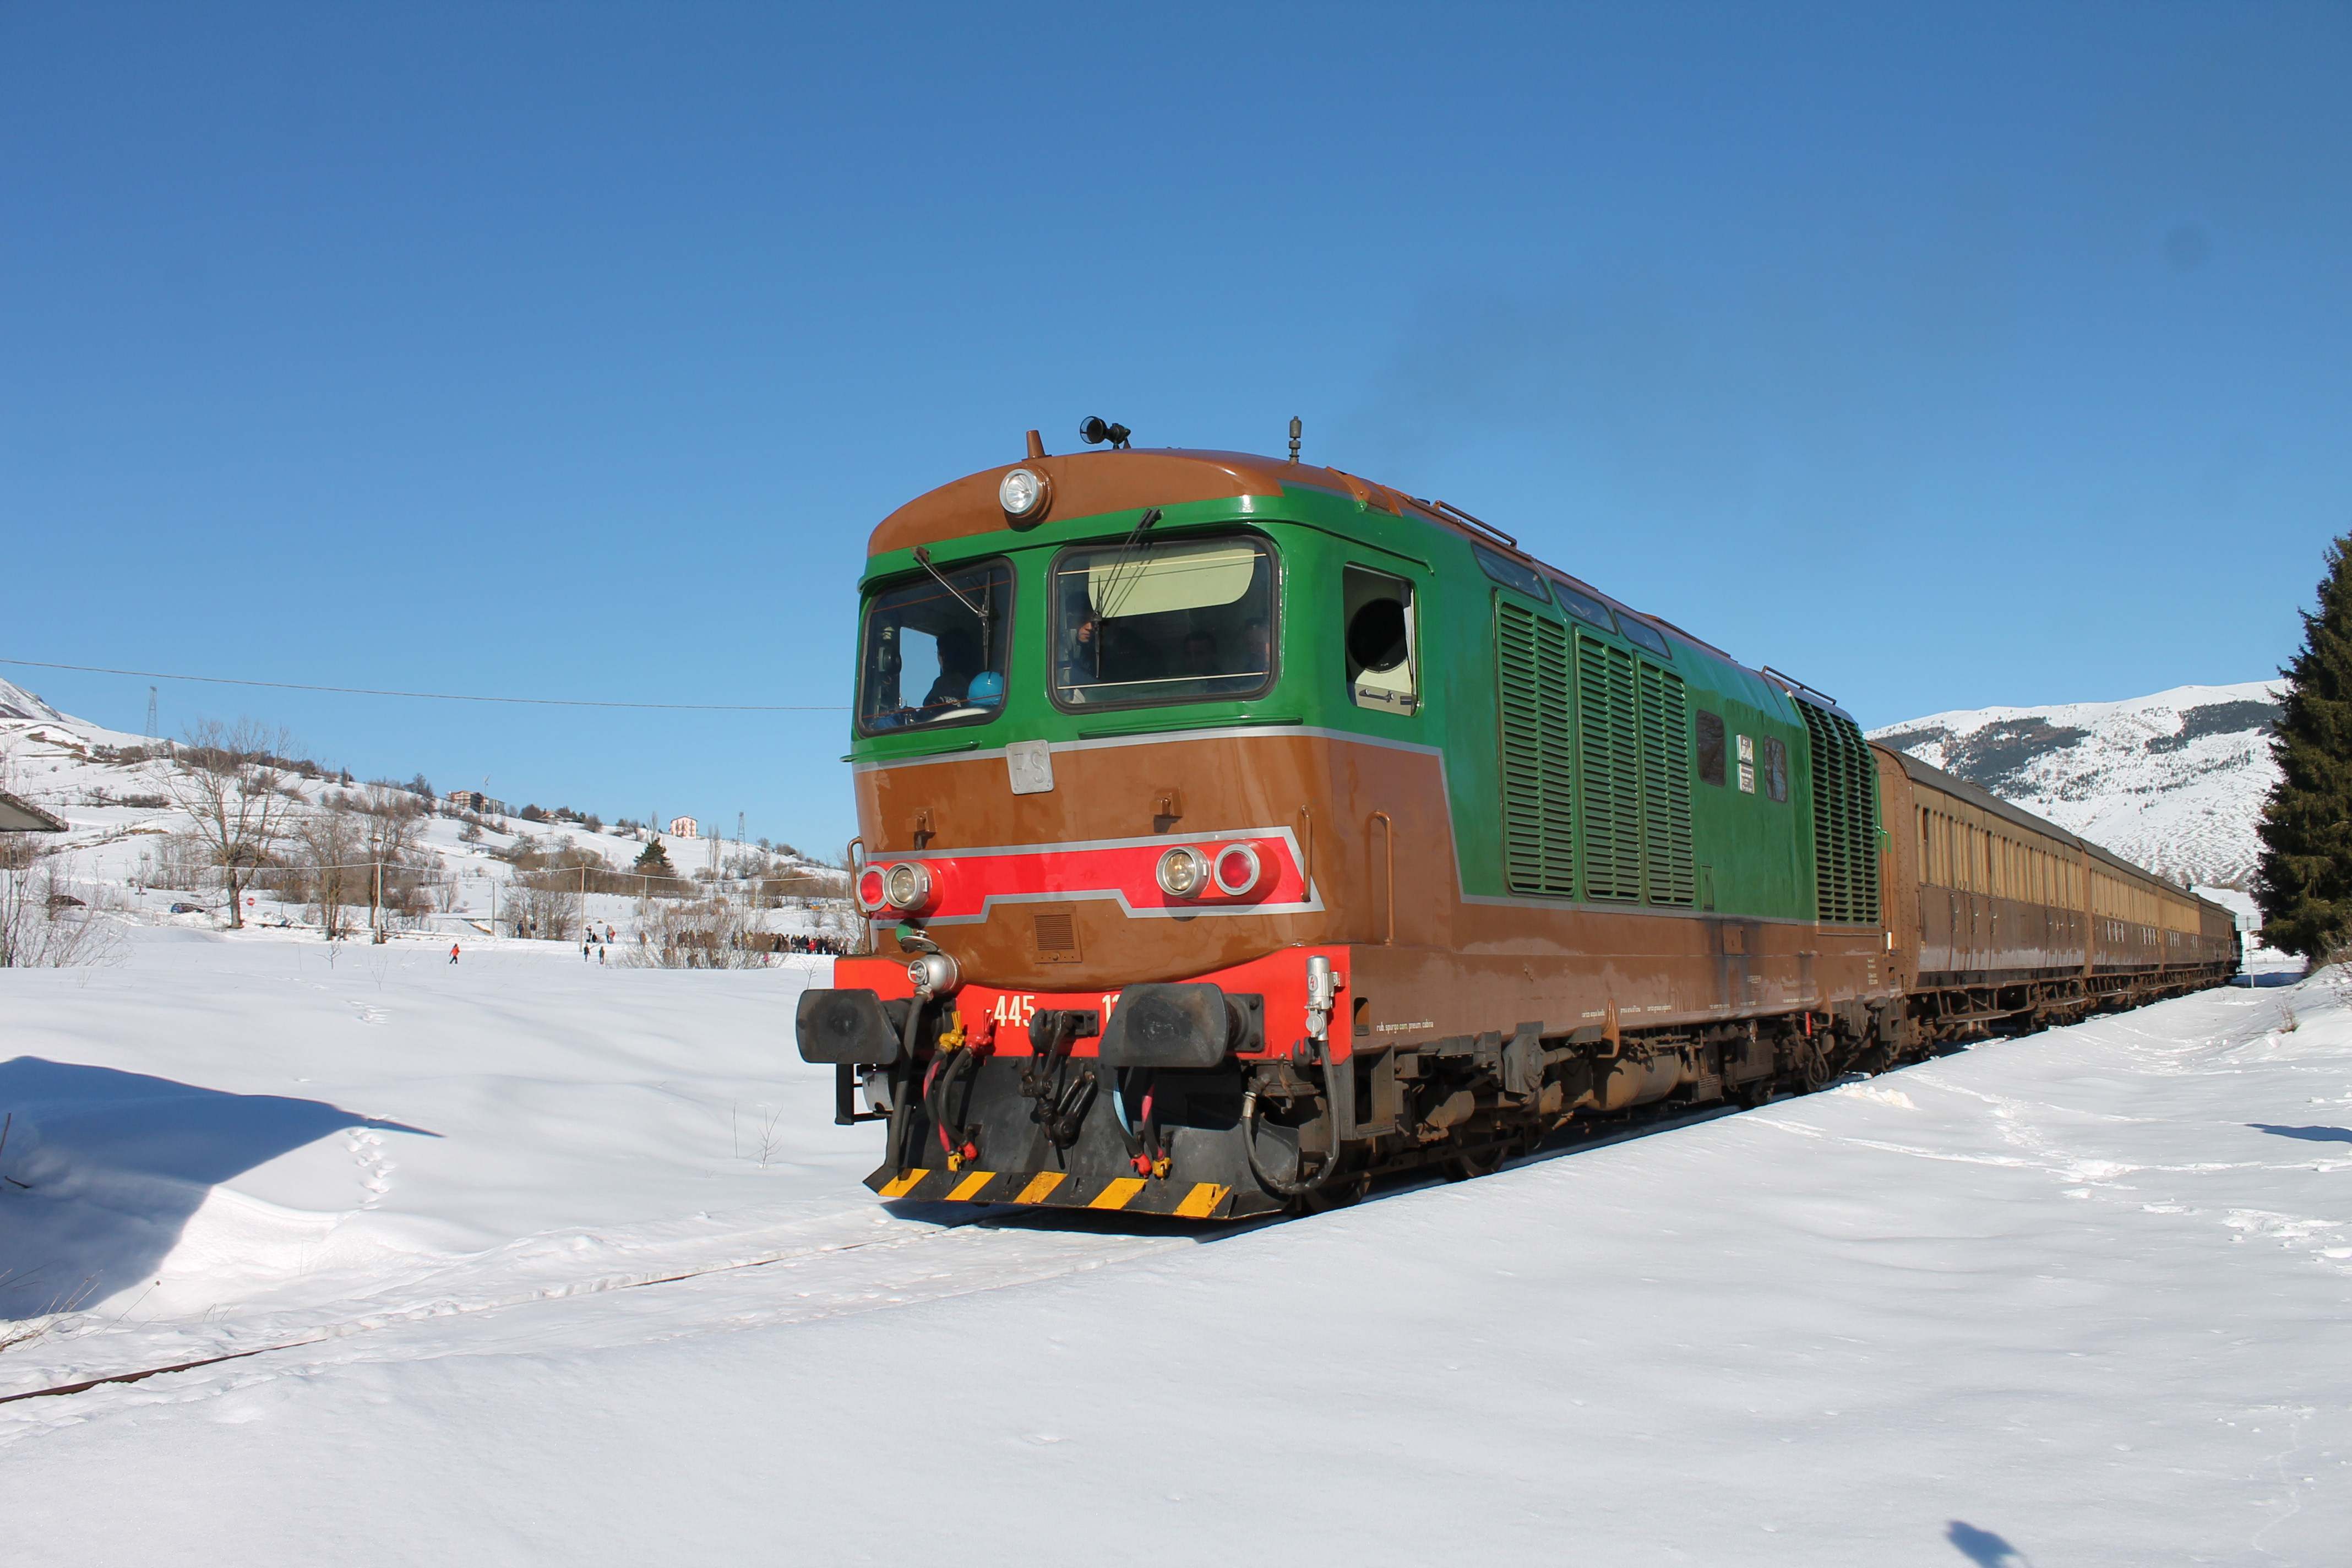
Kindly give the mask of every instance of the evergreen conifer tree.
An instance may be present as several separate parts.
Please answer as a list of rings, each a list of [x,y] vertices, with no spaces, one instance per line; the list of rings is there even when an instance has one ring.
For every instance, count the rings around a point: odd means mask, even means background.
[[[2263,845],[2254,898],[2264,917],[2263,941],[2272,946],[2322,963],[2352,942],[2352,534],[2331,542],[2315,612],[2305,612],[2305,645],[2284,674],[2289,681],[2272,745],[2282,773],[2264,806],[2258,830]]]
[[[674,879],[677,874],[662,843],[657,837],[649,841],[635,862],[635,870],[644,876]]]

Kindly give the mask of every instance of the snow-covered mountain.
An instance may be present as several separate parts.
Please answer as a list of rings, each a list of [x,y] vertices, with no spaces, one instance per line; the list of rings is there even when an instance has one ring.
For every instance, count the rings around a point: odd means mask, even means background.
[[[2249,887],[2260,849],[2254,828],[2263,802],[2278,774],[2268,742],[2284,682],[2273,680],[2223,686],[2186,686],[2132,700],[2032,707],[2000,707],[1935,714],[1871,731],[1870,737],[1948,771],[2154,871],[2212,888]]]
[[[4,679],[0,679],[0,720],[66,722],[65,716],[37,697]]]

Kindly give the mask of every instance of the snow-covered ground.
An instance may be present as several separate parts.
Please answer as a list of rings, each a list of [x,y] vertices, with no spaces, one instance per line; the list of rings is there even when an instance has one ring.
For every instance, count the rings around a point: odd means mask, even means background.
[[[1871,737],[1958,774],[2134,862],[2196,883],[2249,887],[2261,848],[2254,830],[2263,802],[2278,776],[2267,732],[2284,683],[2270,680],[2222,686],[2189,686],[2119,701],[1992,708],[1939,713],[1872,731]]]
[[[499,943],[448,967],[413,946],[343,952],[279,935],[142,931],[115,969],[0,972],[0,1109],[16,1112],[0,1184],[0,1257],[10,1318],[82,1291],[81,1310],[47,1337],[0,1352],[0,1394],[248,1349],[263,1352],[141,1382],[0,1404],[0,1511],[9,1563],[911,1563],[1275,1562],[1896,1564],[2343,1563],[2352,1514],[2352,1016],[2332,974],[2283,991],[2221,991],[1650,1136],[1539,1157],[1483,1182],[1410,1189],[1321,1218],[1213,1232],[882,1206],[859,1186],[880,1132],[830,1126],[830,1080],[791,1049],[792,1003],[813,966],[740,973],[598,970],[544,944]]]

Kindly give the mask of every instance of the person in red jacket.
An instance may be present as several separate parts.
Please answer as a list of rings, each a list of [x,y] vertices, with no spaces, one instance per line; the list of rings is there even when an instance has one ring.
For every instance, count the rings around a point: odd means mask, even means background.
[[[449,952],[449,963],[455,965],[458,963],[460,949],[458,943],[454,942]]]

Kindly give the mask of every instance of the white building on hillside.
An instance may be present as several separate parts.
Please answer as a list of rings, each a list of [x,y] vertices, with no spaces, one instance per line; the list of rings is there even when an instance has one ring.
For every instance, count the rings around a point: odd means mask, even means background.
[[[667,830],[670,836],[691,840],[699,837],[698,819],[690,816],[681,816],[671,819]]]

